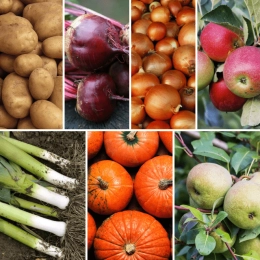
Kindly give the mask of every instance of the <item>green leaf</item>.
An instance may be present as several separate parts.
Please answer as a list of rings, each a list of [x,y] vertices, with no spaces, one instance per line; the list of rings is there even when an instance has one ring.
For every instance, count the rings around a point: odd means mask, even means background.
[[[191,143],[194,149],[195,150],[202,146],[212,146],[212,141],[208,140],[203,140],[199,139],[199,140],[192,141]]]
[[[186,246],[182,248],[177,255],[178,256],[184,255],[193,247],[190,246]]]
[[[236,134],[232,132],[224,132],[220,131],[222,132],[217,132],[219,133],[224,136],[230,137],[233,138],[237,137],[236,136]]]
[[[11,197],[11,192],[10,190],[6,188],[1,188],[0,186],[0,201],[7,202],[5,203],[10,203]]]
[[[228,215],[225,211],[220,211],[216,217],[211,225],[211,227],[215,227],[216,226],[224,220]]]
[[[239,238],[239,243],[249,240],[256,238],[260,233],[260,227],[257,227],[257,228],[250,230],[244,230],[241,234]]]
[[[181,205],[181,206],[190,210],[190,211],[194,216],[196,218],[201,221],[203,221],[203,213],[202,213],[198,210],[197,209],[187,205]]]
[[[228,163],[229,163],[230,159],[229,155],[223,150],[219,148],[207,144],[199,147],[193,152],[194,154],[203,156],[211,158],[222,161]]]
[[[260,119],[259,115],[260,107],[260,95],[259,95],[255,97],[247,100],[243,107],[241,118],[241,125],[244,126],[255,126],[259,124],[260,124]]]
[[[221,229],[219,228],[218,228],[213,231],[220,237],[223,242],[230,243],[232,242],[232,240],[229,234]]]
[[[248,9],[250,16],[254,18],[256,24],[257,26],[260,22],[260,7],[259,9],[260,4],[260,0],[246,0],[244,1]]]
[[[196,236],[195,240],[195,244],[197,249],[201,255],[205,256],[210,254],[214,249],[216,245],[216,242],[214,238],[208,235],[207,235],[205,231],[200,231],[198,235]]]
[[[254,37],[252,25],[251,21],[245,17],[243,17],[243,21],[244,39],[245,45],[249,45],[248,46],[253,44],[254,42]]]
[[[223,26],[228,27],[229,27],[229,29],[233,28],[232,30],[238,31],[236,30],[242,25],[240,21],[237,17],[228,6],[224,5],[221,5],[206,14],[200,19],[203,19],[205,21],[212,22],[223,25]]]
[[[257,154],[255,151],[251,151],[249,148],[245,147],[240,147],[242,148],[237,148],[237,151],[233,156],[231,160],[231,165],[234,169],[236,173],[236,174],[250,165],[252,161],[253,156],[257,156]]]

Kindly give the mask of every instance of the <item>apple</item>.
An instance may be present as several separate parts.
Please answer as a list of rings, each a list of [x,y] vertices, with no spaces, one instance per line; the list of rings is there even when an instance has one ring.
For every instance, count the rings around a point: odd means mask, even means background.
[[[210,84],[209,93],[210,98],[213,104],[218,110],[228,112],[234,112],[240,110],[243,106],[247,99],[240,97],[236,95],[228,89],[223,78],[220,78],[217,82],[213,82]]]
[[[214,65],[212,61],[208,56],[206,53],[199,51],[197,53],[198,68],[197,69],[197,75],[198,81],[197,79],[198,85],[198,90],[201,90],[208,86],[212,80],[214,75]]]
[[[224,62],[230,53],[236,49],[242,46],[244,46],[244,43],[240,36],[225,27],[211,22],[204,27],[201,33],[200,38],[201,45],[203,49],[212,60],[219,62]]]
[[[252,46],[245,46],[236,50],[229,55],[224,65],[223,76],[225,82],[227,86],[232,92],[238,96],[245,98],[251,98],[256,96],[260,94],[260,49],[256,47]]]

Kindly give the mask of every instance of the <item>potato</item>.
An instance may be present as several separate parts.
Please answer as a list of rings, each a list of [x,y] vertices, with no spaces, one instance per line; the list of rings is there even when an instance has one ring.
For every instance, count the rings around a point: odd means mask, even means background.
[[[4,79],[0,78],[0,105],[2,102],[2,90],[3,80]]]
[[[64,75],[63,74],[63,61],[61,60],[58,64],[57,70],[58,69],[57,75],[60,76]]]
[[[23,3],[27,5],[28,4],[38,3],[47,2],[56,2],[62,4],[62,0],[21,0]]]
[[[11,12],[18,16],[22,16],[23,11],[24,7],[24,4],[19,0],[13,0],[13,4],[11,9],[10,12]]]
[[[19,55],[14,61],[14,71],[19,75],[23,77],[29,77],[33,70],[37,69],[35,68],[40,68],[43,66],[43,62],[39,55],[33,54],[21,54],[23,55]]]
[[[13,4],[13,0],[1,0],[0,7],[0,14],[4,14],[10,12],[11,9]]]
[[[8,114],[8,113],[2,104],[1,106],[0,104],[0,127],[3,128],[11,129],[12,128],[16,128],[17,123],[18,119],[15,118]]]
[[[15,72],[14,71],[14,60],[15,60],[17,56],[9,55],[10,54],[1,53],[0,56],[0,67],[5,71],[9,73]]]
[[[32,124],[31,119],[30,117],[24,117],[26,118],[19,119],[17,126],[17,129],[36,129],[36,127]]]
[[[29,115],[30,106],[32,105],[32,98],[29,91],[28,84],[28,79],[24,78],[20,76],[15,73],[10,73],[4,80],[2,90],[2,100],[5,108],[10,115],[16,118],[23,118]]]
[[[45,100],[36,100],[32,105],[30,109],[30,114],[31,120],[34,126],[39,129],[62,129],[63,122],[62,114],[62,110],[56,106],[56,105],[49,101]]]
[[[18,55],[31,52],[36,46],[38,42],[38,37],[35,31],[29,27],[18,24],[13,24],[9,25],[1,25],[0,28],[0,52],[1,52],[12,55]]]
[[[43,55],[42,48],[42,42],[38,42],[38,43],[33,51],[29,52],[32,54],[37,54],[39,56]]]
[[[57,64],[55,59],[49,58],[45,56],[41,56],[41,57],[43,61],[43,68],[47,70],[53,77],[56,77],[57,75]]]
[[[57,76],[54,80],[54,89],[51,95],[49,100],[62,110],[63,108],[63,91],[62,93],[63,87],[63,78],[61,76]]]
[[[13,13],[10,12],[6,14],[0,16],[0,26],[7,25],[12,25],[19,24],[21,26],[26,26],[32,29],[33,29],[33,27],[31,23],[28,19],[18,16],[17,16]]]
[[[29,90],[32,96],[35,100],[44,99],[48,99],[51,95],[53,91],[54,87],[54,80],[51,74],[45,69],[41,68],[36,68],[38,69],[34,69],[29,78]]]
[[[50,58],[58,59],[62,59],[63,53],[63,37],[61,36],[55,36],[48,38],[44,40],[42,44],[42,48],[44,55]]]

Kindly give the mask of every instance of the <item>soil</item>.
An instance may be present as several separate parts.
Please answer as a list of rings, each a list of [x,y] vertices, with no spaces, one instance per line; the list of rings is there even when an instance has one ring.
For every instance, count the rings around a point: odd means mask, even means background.
[[[60,220],[67,222],[67,232],[64,238],[61,239],[53,235],[47,234],[47,232],[40,232],[35,229],[31,229],[42,237],[45,241],[49,242],[53,245],[63,248],[66,260],[81,260],[85,259],[85,131],[43,131],[34,131],[32,132],[13,132],[11,136],[27,143],[29,143],[45,149],[71,161],[71,164],[66,169],[62,169],[51,163],[43,162],[50,167],[57,171],[58,171],[67,176],[79,179],[79,184],[75,190],[67,193],[71,200],[71,201],[66,210],[60,212]],[[0,233],[0,260],[53,260],[54,258],[38,252]]]

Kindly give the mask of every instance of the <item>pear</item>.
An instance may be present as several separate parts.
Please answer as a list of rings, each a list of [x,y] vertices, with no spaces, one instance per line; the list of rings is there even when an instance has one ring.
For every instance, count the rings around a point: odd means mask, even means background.
[[[255,251],[259,256],[260,254],[260,236],[257,237],[253,239],[249,240],[239,243],[239,241],[237,240],[234,246],[236,254],[243,255],[249,253],[251,251]]]
[[[260,184],[260,172],[256,172],[254,173],[249,175],[249,176],[251,179],[250,180],[259,184]]]
[[[242,229],[253,229],[260,226],[260,185],[252,180],[247,180],[243,179],[233,185],[227,193],[225,197],[224,204],[224,209],[228,214],[228,218],[233,224]]]
[[[186,184],[187,190],[191,198],[200,208],[207,209],[212,209],[215,201],[218,200],[216,207],[218,207],[223,204],[224,198],[225,195],[232,185],[232,179],[230,174],[228,170],[221,166],[217,164],[213,163],[200,163],[192,168],[188,175]]]

